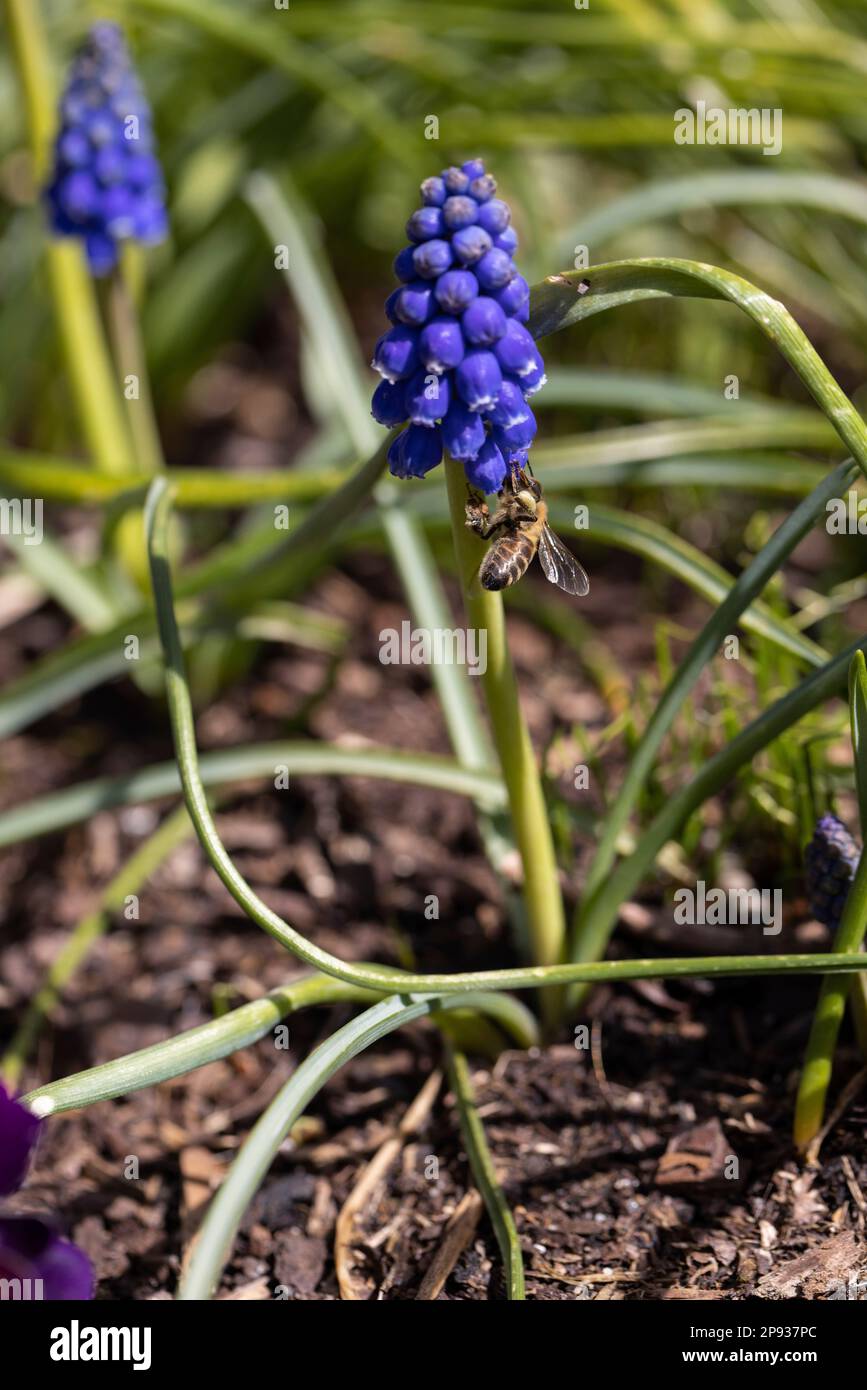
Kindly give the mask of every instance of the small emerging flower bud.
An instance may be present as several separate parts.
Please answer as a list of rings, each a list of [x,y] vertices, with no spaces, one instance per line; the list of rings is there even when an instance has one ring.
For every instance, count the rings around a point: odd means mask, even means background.
[[[474,266],[474,272],[482,289],[486,291],[493,291],[505,287],[514,277],[516,273],[512,260],[508,253],[503,251],[491,248]]]
[[[458,392],[471,411],[481,411],[489,409],[496,401],[502,382],[502,373],[496,358],[491,351],[475,350],[467,354],[457,369],[455,379]]]
[[[428,323],[422,331],[419,343],[419,351],[422,362],[428,369],[439,372],[444,372],[457,367],[464,357],[464,342],[459,322],[451,317],[437,316]]]
[[[442,213],[445,225],[448,229],[455,231],[474,224],[480,217],[480,210],[478,205],[471,197],[456,195],[448,198],[443,206]]]
[[[531,413],[520,388],[513,379],[504,378],[497,400],[488,413],[488,417],[493,425],[500,427],[514,426],[525,422]]]
[[[518,317],[521,311],[529,307],[529,286],[527,282],[520,274],[516,274],[512,280],[503,288],[494,291],[493,296],[509,316]]]
[[[496,344],[494,349],[499,363],[503,371],[521,377],[530,372],[537,363],[538,354],[533,338],[523,326],[512,318],[507,320],[507,330]]]
[[[475,458],[485,441],[485,430],[483,420],[480,414],[469,409],[461,400],[453,399],[442,425],[442,436],[445,447],[453,458],[463,460]]]
[[[445,226],[443,210],[433,206],[426,206],[415,211],[408,220],[406,226],[407,235],[411,242],[422,243],[443,235]]]
[[[424,279],[434,279],[446,271],[452,263],[453,258],[452,247],[445,239],[432,239],[416,247],[413,252],[413,264],[417,275]]]
[[[399,478],[422,477],[442,460],[442,443],[439,430],[410,425],[392,443],[388,452],[388,461],[391,474]]]
[[[468,175],[460,168],[453,166],[443,171],[442,179],[449,194],[457,195],[467,192],[470,182]]]
[[[447,313],[456,315],[461,313],[473,300],[478,295],[479,289],[477,278],[470,271],[462,270],[449,270],[439,277],[434,288],[435,297],[441,308]]]
[[[393,382],[410,376],[418,365],[418,331],[399,324],[390,330],[379,339],[376,345],[371,365],[388,381]]]
[[[509,225],[511,215],[508,205],[500,199],[493,198],[479,206],[478,214],[478,223],[494,238],[506,230]]]
[[[465,339],[474,346],[489,346],[496,342],[506,332],[508,320],[500,305],[490,297],[484,295],[476,298],[463,313],[461,323]]]
[[[487,436],[474,460],[465,462],[466,475],[471,486],[489,495],[498,492],[502,487],[507,471],[507,465],[502,453],[491,436]]]
[[[422,326],[435,312],[434,290],[429,281],[418,280],[411,282],[397,293],[394,311],[399,321],[410,326]]]
[[[422,183],[420,189],[422,200],[425,205],[440,207],[445,203],[447,192],[443,178],[435,176],[425,179]]]
[[[410,420],[413,424],[428,428],[434,427],[446,413],[449,407],[449,387],[447,378],[422,368],[411,378],[406,387],[406,399]]]
[[[452,249],[455,257],[462,265],[472,265],[483,257],[493,247],[489,234],[476,224],[457,231],[452,238]]]
[[[472,181],[470,187],[470,193],[479,203],[483,203],[494,196],[498,187],[495,179],[489,174],[483,174]]]
[[[406,385],[403,381],[393,383],[383,379],[373,394],[371,405],[371,413],[377,422],[387,427],[392,428],[405,422],[408,417],[406,405]]]
[[[826,814],[817,822],[812,839],[805,849],[806,878],[810,908],[817,920],[836,930],[843,915],[851,884],[858,866],[860,854],[853,838],[843,823],[832,814]]]
[[[406,246],[398,253],[393,262],[393,267],[396,277],[404,283],[408,283],[417,277],[414,262],[414,253],[416,248],[412,246]]]
[[[480,158],[475,158],[464,162],[461,166],[461,170],[467,177],[471,181],[479,178],[484,175],[485,171],[484,161]]]
[[[500,233],[494,237],[493,244],[494,248],[503,251],[512,256],[518,248],[519,240],[514,228],[508,226]]]

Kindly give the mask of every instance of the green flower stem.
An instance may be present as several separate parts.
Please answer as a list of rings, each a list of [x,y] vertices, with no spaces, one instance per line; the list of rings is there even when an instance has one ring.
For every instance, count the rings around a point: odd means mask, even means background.
[[[493,736],[506,787],[513,830],[522,861],[527,930],[534,963],[544,966],[560,963],[565,952],[565,916],[548,813],[530,737],[521,710],[515,674],[508,647],[502,596],[482,589],[475,578],[486,547],[465,525],[465,507],[468,491],[463,464],[446,459],[448,496],[455,553],[468,625],[487,634],[487,667],[480,678],[487,703]],[[558,1015],[558,996],[545,995],[543,1001],[548,1022],[553,1025]]]
[[[156,423],[152,394],[138,312],[130,288],[127,275],[121,267],[116,267],[109,280],[106,295],[107,316],[114,348],[114,355],[122,380],[135,379],[136,395],[123,392],[138,471],[149,476],[162,470],[165,465],[159,433]]]
[[[844,983],[833,977],[823,980],[809,1036],[795,1107],[794,1142],[800,1150],[806,1149],[821,1127],[832,1070],[834,1052],[849,993],[853,982],[847,978]],[[867,927],[867,854],[862,854],[856,875],[849,892],[843,916],[834,938],[834,952],[859,953]],[[867,958],[860,956],[867,971]]]
[[[635,750],[617,797],[606,813],[603,828],[585,884],[582,906],[576,918],[574,948],[577,954],[583,923],[593,896],[608,877],[616,858],[616,845],[632,813],[653,766],[658,750],[701,673],[751,602],[756,598],[817,519],[824,515],[827,500],[839,495],[855,475],[854,465],[849,460],[832,472],[787,518],[739,577],[724,600],[713,612],[665,689]]]
[[[730,957],[561,964],[486,971],[422,975],[378,965],[352,965],[313,944],[265,904],[237,870],[220,839],[200,777],[193,715],[174,610],[167,550],[167,526],[170,513],[170,488],[162,476],[151,483],[145,517],[151,573],[166,668],[166,690],[172,731],[186,805],[203,848],[220,879],[251,920],[305,962],[340,980],[385,994],[413,991],[450,995],[482,990],[517,989],[630,978],[654,978],[669,975],[763,974],[786,970],[801,974],[864,969],[864,959],[857,955]],[[839,659],[787,697],[786,715],[793,701],[801,712],[834,691],[840,680]],[[776,706],[762,717],[762,734],[781,720]],[[748,730],[753,744],[758,736]]]
[[[64,988],[96,942],[107,929],[112,913],[122,909],[128,896],[137,893],[143,884],[176,846],[191,835],[194,830],[183,804],[170,815],[124,865],[102,892],[98,909],[84,917],[77,925],[48,971],[42,985],[32,998],[23,1018],[0,1064],[0,1070],[10,1086],[16,1086],[27,1058],[35,1042],[44,1019],[55,1007]]]
[[[827,1093],[831,1078],[835,1048],[847,1001],[851,1002],[859,1041],[863,1044],[865,1033],[863,974],[843,985],[832,977],[823,981],[813,1019],[795,1106],[794,1141],[800,1150],[807,1149],[823,1123]],[[849,697],[851,732],[863,845],[867,828],[867,665],[862,650],[853,655],[849,670]],[[861,950],[867,925],[867,853],[862,853],[834,941],[834,951],[857,952]],[[860,987],[857,996],[853,984]]]
[[[121,406],[118,384],[102,329],[96,296],[80,243],[71,238],[49,240],[46,251],[49,276],[62,345],[83,436],[99,471],[106,474],[124,474],[133,470],[134,462]],[[35,179],[40,185],[44,177],[55,123],[55,93],[38,0],[6,0],[7,20],[27,111],[30,143]]]
[[[504,1263],[509,1300],[520,1301],[525,1299],[524,1270],[520,1242],[513,1215],[499,1181],[483,1124],[479,1116],[467,1059],[463,1053],[454,1049],[447,1042],[446,1053],[450,1085],[455,1098],[463,1138],[474,1179],[488,1211]]]

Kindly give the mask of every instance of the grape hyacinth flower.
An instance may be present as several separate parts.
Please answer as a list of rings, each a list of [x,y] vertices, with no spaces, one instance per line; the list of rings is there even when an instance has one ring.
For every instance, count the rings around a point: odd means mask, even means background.
[[[860,860],[860,853],[854,840],[843,823],[832,814],[826,814],[817,821],[812,838],[805,850],[805,858],[808,895],[811,911],[817,920],[834,929],[839,925],[845,906],[849,890]]]
[[[373,394],[372,415],[388,428],[407,425],[388,450],[390,470],[397,478],[422,477],[442,460],[443,449],[463,464],[470,485],[489,494],[499,491],[510,467],[524,467],[537,425],[528,400],[545,382],[544,361],[525,325],[529,314],[529,285],[517,272],[512,258],[518,244],[507,203],[496,197],[496,183],[478,158],[425,180],[421,186],[421,207],[411,214],[406,227],[409,244],[395,257],[394,270],[400,284],[386,302],[386,312],[393,326],[377,341],[372,364],[384,379]]]
[[[85,1253],[74,1244],[60,1236],[49,1223],[34,1215],[4,1215],[0,1212],[0,1281],[14,1281],[20,1297],[51,1301],[84,1300],[92,1298],[94,1287],[93,1271]],[[17,1100],[0,1083],[0,1196],[8,1196],[22,1186],[38,1136],[41,1119]]]
[[[53,176],[45,193],[52,232],[82,239],[92,273],[97,276],[107,275],[118,263],[119,243],[127,239],[150,245],[165,238],[168,231],[162,170],[154,152],[150,109],[130,59],[121,30],[114,24],[95,24],[73,62],[60,107],[60,128],[55,144]]]

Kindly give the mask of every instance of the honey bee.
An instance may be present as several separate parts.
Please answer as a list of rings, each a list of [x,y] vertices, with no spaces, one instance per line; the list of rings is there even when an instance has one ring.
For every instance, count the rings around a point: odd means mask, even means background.
[[[471,494],[466,506],[466,525],[482,539],[494,539],[479,568],[479,579],[483,588],[498,592],[522,579],[537,552],[546,578],[567,593],[582,596],[589,592],[589,579],[584,569],[547,525],[547,505],[543,499],[541,484],[523,470],[509,473],[499,494],[497,511],[491,516],[485,503],[477,494]]]

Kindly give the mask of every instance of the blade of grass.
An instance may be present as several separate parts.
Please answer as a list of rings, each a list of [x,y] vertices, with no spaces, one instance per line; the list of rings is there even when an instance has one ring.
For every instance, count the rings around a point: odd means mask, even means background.
[[[457,1105],[461,1131],[474,1178],[489,1215],[503,1259],[509,1300],[520,1301],[525,1299],[524,1270],[520,1242],[513,1215],[499,1181],[483,1124],[478,1114],[472,1082],[466,1056],[445,1043],[450,1085]]]
[[[844,989],[836,979],[827,978],[822,983],[808,1041],[796,1100],[793,1137],[798,1150],[805,1151],[821,1127],[833,1068],[834,1053],[852,982],[848,980]],[[862,845],[865,825],[863,811],[867,789],[867,742],[864,737],[867,708],[867,666],[862,650],[853,654],[849,669],[849,696],[851,731],[859,803],[862,813]],[[867,856],[863,850],[834,939],[834,951],[856,952],[861,950],[867,925]]]
[[[673,258],[649,258],[618,261],[591,267],[585,272],[570,272],[554,275],[533,288],[529,327],[537,338],[555,332],[605,309],[650,298],[681,296],[728,300],[746,313],[792,366],[867,477],[867,426],[793,317],[782,304],[742,278],[720,268],[693,261]]]

